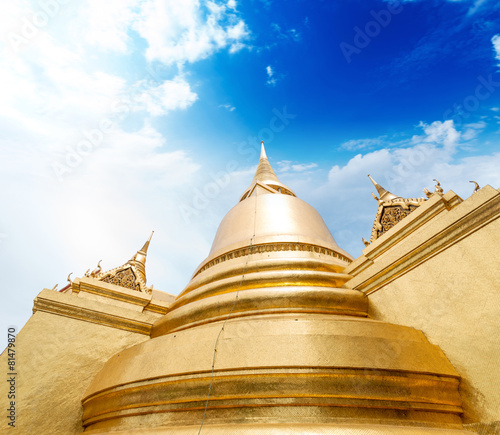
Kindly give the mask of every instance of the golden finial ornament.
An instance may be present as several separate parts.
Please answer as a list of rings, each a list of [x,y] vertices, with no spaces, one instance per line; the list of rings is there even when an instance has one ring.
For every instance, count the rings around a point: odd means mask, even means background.
[[[73,273],[72,271],[68,276],[67,279],[67,281],[71,286],[72,282],[71,278],[70,278]]]
[[[372,195],[373,197],[377,202],[379,206],[383,204],[384,201],[380,200],[372,191]]]
[[[434,193],[441,194],[443,194],[444,191],[443,190],[440,183],[437,179],[434,179],[432,180],[436,182],[435,189]]]
[[[475,181],[469,181],[470,183],[474,183],[475,185],[475,187],[473,193],[477,192],[480,188],[479,184]]]
[[[101,260],[100,259],[97,265],[96,269],[95,269],[90,273],[90,277],[95,278],[99,276],[102,270],[100,263],[103,261]]]
[[[364,237],[362,237],[362,241],[363,243],[366,247],[370,245],[370,241],[369,243]]]

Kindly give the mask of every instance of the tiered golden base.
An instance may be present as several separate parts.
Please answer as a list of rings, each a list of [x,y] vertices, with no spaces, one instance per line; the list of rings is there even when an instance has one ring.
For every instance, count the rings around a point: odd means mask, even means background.
[[[84,400],[84,424],[91,433],[126,430],[122,433],[197,433],[193,426],[201,424],[209,391],[209,398],[203,433],[362,433],[381,424],[398,430],[372,433],[454,433],[461,428],[461,402],[458,391],[459,377],[440,350],[428,342],[422,333],[414,329],[351,316],[294,313],[230,319],[225,325],[214,353],[214,347],[224,322],[216,322],[160,336],[125,350],[114,356],[93,381]],[[344,426],[354,432],[335,432]],[[215,371],[211,374],[215,354]],[[289,432],[292,426],[296,427],[296,432]],[[318,431],[310,425],[317,425]]]

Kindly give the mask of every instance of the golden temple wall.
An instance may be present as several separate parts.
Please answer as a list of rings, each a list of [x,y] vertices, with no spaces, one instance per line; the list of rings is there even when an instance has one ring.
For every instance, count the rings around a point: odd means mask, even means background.
[[[162,314],[144,310],[139,306],[108,297],[111,291],[116,296],[121,294],[123,299],[131,297],[131,291],[89,279],[75,280],[72,294],[45,289],[35,299],[34,314],[15,338],[16,386],[16,396],[15,400],[16,416],[15,429],[4,426],[9,433],[30,434],[77,434],[83,432],[81,400],[91,381],[109,358],[121,350],[149,339],[149,332],[152,324]],[[144,305],[153,305],[156,311],[166,310],[167,302],[153,299],[150,295],[141,294],[135,297],[145,301]],[[9,384],[3,381],[0,385],[0,396],[6,399]],[[7,351],[0,356],[0,366],[7,368]],[[94,288],[92,294],[83,290],[83,285]],[[74,291],[76,287],[80,287],[78,292]]]
[[[431,343],[439,345],[462,378],[461,384],[464,412],[463,420],[466,427],[478,429],[481,423],[497,427],[500,419],[500,249],[500,193],[489,185],[462,202],[452,191],[443,196],[435,195],[414,212],[365,249],[362,255],[345,270],[355,277],[345,285],[350,288],[358,289],[369,295],[369,313],[374,319],[414,327],[423,331]]]

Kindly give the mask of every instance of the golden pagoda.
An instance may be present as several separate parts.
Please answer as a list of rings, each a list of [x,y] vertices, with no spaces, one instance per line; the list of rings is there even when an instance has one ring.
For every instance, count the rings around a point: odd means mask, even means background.
[[[118,435],[181,434],[461,434],[498,429],[498,340],[490,334],[498,323],[499,304],[484,308],[474,292],[458,283],[462,278],[468,286],[476,272],[463,250],[479,242],[499,237],[500,192],[487,185],[465,201],[452,192],[430,194],[428,199],[404,199],[392,194],[373,181],[380,196],[371,242],[357,260],[339,247],[318,212],[277,179],[262,145],[261,156],[254,178],[237,203],[222,220],[207,258],[197,267],[185,289],[176,297],[146,286],[145,261],[150,238],[136,256],[122,266],[104,273],[99,269],[73,281],[62,293],[45,289],[35,300],[34,315],[19,334],[26,355],[34,355],[35,361],[25,372],[25,397],[20,405],[19,424],[24,433],[78,433]],[[474,326],[464,307],[446,304],[447,284],[451,280],[456,294],[466,293],[484,313],[483,330],[471,332],[485,347],[481,357],[463,345],[471,338],[464,325]],[[48,327],[58,338],[53,352],[38,359],[40,339]],[[475,259],[486,268],[498,263],[498,250]],[[436,327],[436,306],[444,307],[441,316],[450,318],[448,326]],[[434,276],[426,285],[411,276]],[[442,274],[430,273],[438,257]],[[53,410],[52,425],[45,422],[50,405]],[[455,257],[461,256],[470,267],[466,271]],[[490,291],[485,300],[498,301],[498,295]],[[393,216],[390,227],[383,216]],[[489,280],[490,290],[499,289]],[[491,372],[477,373],[489,367]]]

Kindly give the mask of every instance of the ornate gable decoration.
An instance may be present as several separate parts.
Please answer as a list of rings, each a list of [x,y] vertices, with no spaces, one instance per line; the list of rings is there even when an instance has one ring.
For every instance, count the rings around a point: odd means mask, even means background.
[[[94,278],[100,281],[108,283],[129,289],[149,294],[152,294],[152,287],[148,287],[146,284],[146,278],[145,267],[147,251],[153,232],[150,237],[141,250],[138,251],[128,262],[121,266],[102,273],[102,270],[99,262],[97,267],[94,271],[90,272],[90,268],[85,274],[86,277]]]
[[[426,200],[423,198],[410,198],[406,199],[402,198],[396,198],[389,201],[382,201],[379,205],[374,222],[370,239],[370,242],[372,242],[381,236],[416,209]]]
[[[146,286],[146,285],[140,277],[137,272],[134,272],[134,267],[132,266],[127,267],[128,263],[118,268],[116,268],[102,275],[102,277],[98,278],[101,281],[120,286],[126,288],[150,294],[152,290]]]
[[[370,242],[363,241],[367,245],[380,237],[421,205],[427,199],[423,198],[406,198],[398,197],[385,189],[381,186],[369,175],[368,176],[376,188],[379,195],[379,198],[372,193],[373,196],[377,201],[379,205],[371,233]]]

